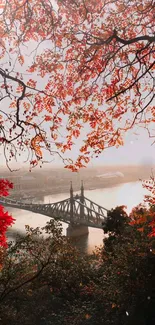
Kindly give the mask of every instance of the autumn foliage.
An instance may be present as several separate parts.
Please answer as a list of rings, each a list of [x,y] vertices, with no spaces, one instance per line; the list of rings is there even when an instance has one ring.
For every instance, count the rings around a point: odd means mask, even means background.
[[[149,191],[147,195],[145,195],[144,203],[134,208],[133,209],[130,216],[132,225],[136,225],[138,230],[141,232],[145,232],[145,235],[151,237],[155,237],[155,181],[154,176],[151,176],[149,180],[143,181],[142,186]]]
[[[127,221],[127,216],[123,207],[117,207],[110,211],[104,226],[108,237],[104,238],[104,246],[100,248],[92,255],[81,254],[76,248],[72,246],[68,238],[62,235],[62,231],[60,223],[51,219],[47,225],[41,229],[38,227],[34,229],[27,226],[25,237],[18,236],[15,243],[8,243],[8,247],[5,251],[5,258],[1,267],[0,288],[0,312],[2,324],[18,325],[39,324],[44,323],[58,325],[62,324],[67,325],[98,325],[121,324],[125,325],[134,324],[138,325],[145,324],[153,324],[155,313],[154,305],[155,301],[154,291],[155,285],[155,261],[154,238],[145,236],[145,232],[138,231],[136,225],[130,225]],[[46,233],[46,237],[41,236]]]
[[[151,125],[155,121],[154,92],[155,45],[154,24],[154,3],[149,0],[114,1],[100,0],[96,1],[92,0],[57,0],[53,2],[49,0],[2,0],[0,4],[0,85],[1,89],[0,142],[3,147],[7,165],[15,158],[18,158],[18,149],[26,152],[24,156],[29,159],[31,167],[44,160],[45,151],[52,155],[59,154],[70,169],[76,170],[88,163],[92,155],[98,156],[102,151],[109,147],[123,145],[124,133],[137,124],[146,128],[149,136],[153,136]],[[78,150],[77,143],[82,143],[75,160],[69,159],[70,152],[74,144]]]
[[[0,246],[6,247],[4,246],[8,245],[6,243],[6,232],[9,226],[11,226],[13,224],[14,220],[10,214],[6,211],[5,211],[3,206],[0,205]],[[9,192],[8,192],[13,186],[14,185],[7,180],[0,179],[0,197],[3,196],[8,196]]]

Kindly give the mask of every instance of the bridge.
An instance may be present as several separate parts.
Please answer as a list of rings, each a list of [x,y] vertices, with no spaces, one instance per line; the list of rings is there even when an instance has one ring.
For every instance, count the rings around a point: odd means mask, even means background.
[[[81,185],[81,190],[80,194],[74,195],[72,186],[71,182],[70,193],[70,197],[64,200],[55,203],[43,204],[26,203],[26,202],[19,200],[14,200],[6,197],[0,198],[0,204],[4,206],[16,208],[25,210],[30,211],[34,213],[38,213],[61,221],[69,224],[67,231],[67,236],[77,236],[89,233],[88,232],[88,227],[92,227],[102,229],[102,224],[105,219],[107,215],[107,209],[101,206],[90,200],[84,196],[84,191],[83,182]]]

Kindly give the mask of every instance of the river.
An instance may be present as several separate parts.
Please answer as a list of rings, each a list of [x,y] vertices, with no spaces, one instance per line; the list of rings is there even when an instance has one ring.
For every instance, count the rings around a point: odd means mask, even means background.
[[[141,182],[131,182],[122,184],[109,188],[90,190],[85,190],[85,197],[108,209],[110,209],[120,205],[127,205],[127,212],[131,212],[132,208],[142,202],[146,191],[142,186]],[[16,219],[15,223],[12,227],[13,231],[19,231],[23,232],[25,228],[25,224],[34,227],[40,226],[44,226],[46,222],[50,219],[45,216],[22,210],[11,208],[9,208],[9,212],[11,212],[13,217]],[[102,245],[104,235],[102,230],[93,228],[89,228],[89,235],[76,238],[76,246],[85,252],[90,253],[94,250],[96,246]],[[63,194],[58,194],[46,196],[43,198],[44,203],[53,203],[65,199],[69,197],[68,192]],[[63,234],[66,234],[66,229],[68,225],[62,222],[63,226]],[[11,238],[11,231],[9,231],[8,237]]]

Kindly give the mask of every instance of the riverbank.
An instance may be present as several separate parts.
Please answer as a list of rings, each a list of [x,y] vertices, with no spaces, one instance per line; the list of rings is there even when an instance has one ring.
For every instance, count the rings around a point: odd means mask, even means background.
[[[151,166],[102,166],[101,167],[84,169],[77,173],[72,173],[68,170],[64,169],[58,169],[44,170],[40,172],[36,171],[32,173],[14,173],[10,175],[2,176],[11,180],[14,184],[14,189],[11,193],[12,196],[17,197],[32,196],[36,197],[41,197],[47,195],[53,195],[65,193],[69,194],[70,188],[70,184],[72,181],[73,190],[76,192],[80,190],[81,184],[82,179],[83,181],[85,190],[91,190],[108,188],[126,183],[139,181],[139,179],[145,179],[150,177],[151,171]]]
[[[12,191],[11,196],[12,197],[16,198],[21,197],[19,198],[23,197],[26,199],[33,197],[32,198],[38,197],[36,198],[38,198],[49,195],[65,194],[66,193],[67,193],[69,197],[70,185],[71,184],[65,184],[62,186],[56,186],[47,188],[42,190],[37,188],[29,189],[25,189],[22,191]],[[132,183],[134,181],[130,179],[131,180],[125,181],[124,179],[122,180],[109,181],[102,183],[98,184],[98,183],[91,187],[88,186],[88,184],[84,184],[84,189],[88,191],[90,191],[102,189],[106,189],[121,185],[122,184],[128,183]],[[75,192],[81,191],[78,185],[76,184],[75,183],[73,187]],[[136,181],[138,181],[137,178]]]

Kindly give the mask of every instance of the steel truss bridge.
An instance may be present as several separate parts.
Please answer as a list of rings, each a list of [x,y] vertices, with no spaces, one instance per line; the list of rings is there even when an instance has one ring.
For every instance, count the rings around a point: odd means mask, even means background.
[[[43,204],[26,203],[19,200],[15,200],[3,197],[0,198],[0,204],[4,206],[16,208],[25,210],[40,214],[56,219],[74,226],[75,225],[80,225],[102,229],[102,224],[105,219],[107,215],[108,210],[85,197],[84,194],[83,182],[81,186],[81,191],[80,195],[74,195],[73,192],[72,183],[70,189],[70,197],[64,200],[55,203]]]

